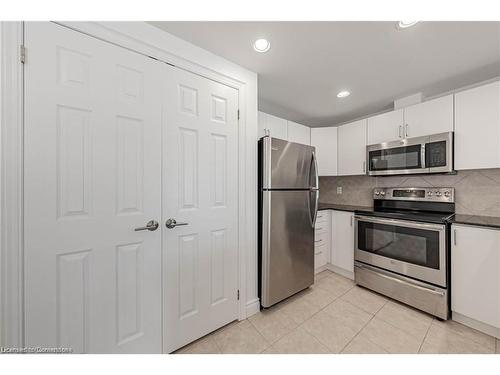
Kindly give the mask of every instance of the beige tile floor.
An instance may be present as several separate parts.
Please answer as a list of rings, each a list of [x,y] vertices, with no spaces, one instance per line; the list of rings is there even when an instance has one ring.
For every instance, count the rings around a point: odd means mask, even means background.
[[[232,323],[175,352],[197,354],[240,353],[293,353],[297,354],[346,353],[366,354],[371,353],[500,353],[500,340],[464,326],[451,320],[444,322],[439,321],[431,316],[363,288],[357,286],[350,280],[329,271],[324,271],[316,276],[315,284],[308,289],[269,309],[260,312],[243,321]]]

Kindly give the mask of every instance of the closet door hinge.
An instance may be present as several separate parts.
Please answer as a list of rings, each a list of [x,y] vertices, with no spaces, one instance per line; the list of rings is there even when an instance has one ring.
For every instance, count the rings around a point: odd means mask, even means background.
[[[21,45],[20,48],[20,61],[23,65],[26,61],[26,49],[24,45]]]
[[[240,292],[241,291],[237,290],[237,300],[241,299],[240,298]]]

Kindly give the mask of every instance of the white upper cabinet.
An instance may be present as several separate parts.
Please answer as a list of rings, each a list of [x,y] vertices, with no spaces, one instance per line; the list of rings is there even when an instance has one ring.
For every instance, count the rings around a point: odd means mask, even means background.
[[[452,225],[453,237],[451,252],[451,308],[453,312],[500,329],[500,231],[491,229],[468,226]]]
[[[370,145],[399,139],[404,137],[404,120],[403,109],[400,109],[393,111],[374,116],[367,119],[367,144]]]
[[[500,81],[492,83],[457,93],[455,96],[455,169],[460,170],[465,169],[500,168]]]
[[[362,175],[366,173],[366,144],[367,120],[365,119],[338,127],[338,175]]]
[[[288,121],[288,141],[293,142],[309,145],[311,144],[311,135],[310,128],[306,126],[290,121]]]
[[[453,131],[453,95],[448,95],[443,97],[442,97],[417,104],[405,108],[404,113],[405,120],[404,133],[404,137],[415,137]]]
[[[321,128],[311,128],[311,145],[315,147],[318,166],[318,172],[320,176],[337,176],[337,137],[338,127],[323,127]]]
[[[258,116],[259,124],[259,138],[265,135],[265,130],[268,129],[270,133],[271,137],[287,140],[288,138],[288,124],[287,120],[259,111],[259,118]]]

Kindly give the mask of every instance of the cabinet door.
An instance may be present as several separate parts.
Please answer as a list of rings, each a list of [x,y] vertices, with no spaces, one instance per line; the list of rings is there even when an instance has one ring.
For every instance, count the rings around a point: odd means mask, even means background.
[[[415,137],[439,133],[453,131],[453,95],[449,95],[405,108],[405,122],[404,137]]]
[[[271,137],[277,138],[285,140],[288,140],[287,132],[288,126],[287,120],[259,111],[259,137],[265,136],[265,129],[269,130]]]
[[[263,112],[259,111],[258,114],[258,137],[260,138],[266,135],[266,130],[268,129],[267,124],[267,114]]]
[[[404,134],[404,130],[403,109],[399,109],[391,112],[381,114],[367,119],[367,145],[376,144],[403,138]]]
[[[341,126],[338,129],[338,175],[361,175],[366,173],[366,120],[362,120]]]
[[[337,135],[338,127],[324,127],[322,128],[311,128],[311,145],[315,147],[318,166],[318,172],[320,176],[337,176]]]
[[[332,235],[331,258],[331,263],[335,266],[352,273],[354,270],[354,214],[351,212],[337,211],[333,211],[332,222]]]
[[[451,295],[452,311],[495,327],[500,327],[500,231],[496,230],[466,226],[452,225],[451,273]]]
[[[267,127],[270,131],[271,137],[278,138],[285,140],[288,140],[287,128],[288,128],[287,120],[268,114],[267,115]]]
[[[500,82],[498,81],[482,86],[478,87],[455,94],[455,169],[460,170],[465,169],[496,168],[500,167]]]
[[[288,121],[288,141],[293,142],[310,145],[311,141],[310,132],[310,128],[306,126],[290,121]]]

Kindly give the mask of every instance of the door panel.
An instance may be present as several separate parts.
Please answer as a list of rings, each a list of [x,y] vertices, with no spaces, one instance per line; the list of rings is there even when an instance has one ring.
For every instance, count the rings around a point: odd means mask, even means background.
[[[161,221],[161,85],[157,82],[163,64],[143,56],[48,22],[26,23],[25,41],[30,57],[25,66],[25,143],[24,178],[26,346],[71,347],[74,352],[113,353],[136,352],[159,353],[161,348],[161,231],[133,231],[151,220]]]
[[[165,351],[171,352],[236,319],[237,315],[237,234],[238,213],[237,209],[238,155],[238,122],[237,118],[238,102],[237,90],[176,68],[165,65],[162,72],[165,93],[164,108],[164,217],[188,224],[165,230],[165,302],[164,306],[165,320]]]

